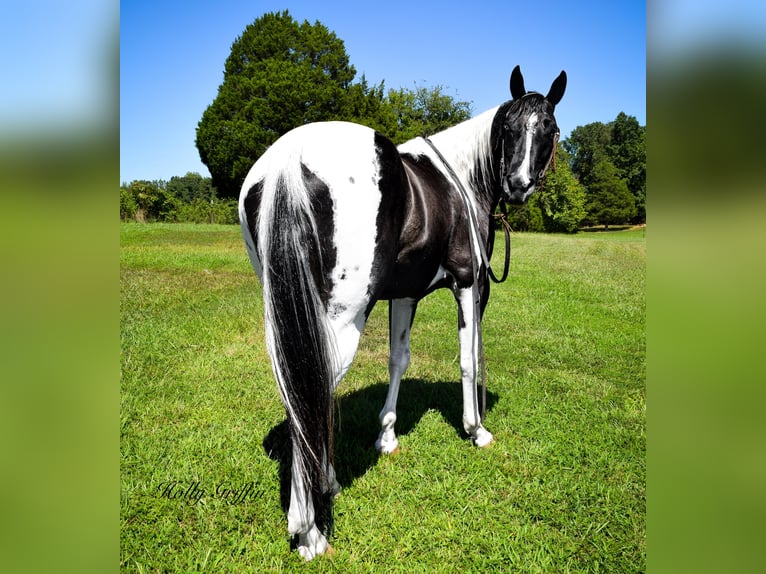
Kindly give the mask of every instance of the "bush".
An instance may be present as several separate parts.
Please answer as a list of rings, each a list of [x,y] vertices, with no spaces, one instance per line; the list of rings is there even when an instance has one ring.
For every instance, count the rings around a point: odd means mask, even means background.
[[[188,174],[182,178],[172,178],[170,184],[163,181],[152,182],[139,180],[120,186],[120,219],[147,222],[157,221],[166,222],[238,224],[238,211],[237,200],[217,198],[215,189],[210,186],[210,178],[203,178],[197,174]]]
[[[534,232],[544,232],[545,229],[542,212],[539,203],[538,195],[533,195],[527,204],[520,206],[509,206],[507,218],[511,226],[511,229],[515,231]]]
[[[177,212],[177,220],[181,222],[199,223],[238,224],[237,202],[232,199],[223,199],[215,198],[208,201],[203,199],[198,198],[188,203],[181,204]]]

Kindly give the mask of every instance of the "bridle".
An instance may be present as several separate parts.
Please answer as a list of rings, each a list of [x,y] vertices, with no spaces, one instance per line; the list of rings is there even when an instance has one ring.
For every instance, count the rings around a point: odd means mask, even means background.
[[[556,173],[556,152],[560,134],[560,130],[557,128],[553,138],[553,144],[551,154],[542,170],[538,176],[538,180],[540,183],[540,192],[543,188],[544,176],[548,169],[552,165],[552,172]],[[500,163],[500,181],[502,182],[506,176],[505,157],[504,149],[505,139],[505,134],[503,133],[500,138],[501,142]],[[503,132],[508,130],[511,128],[503,127]]]

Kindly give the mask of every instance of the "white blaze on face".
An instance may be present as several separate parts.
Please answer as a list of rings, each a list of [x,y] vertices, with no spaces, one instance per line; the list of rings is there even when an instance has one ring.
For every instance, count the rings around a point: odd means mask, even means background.
[[[532,180],[532,175],[531,154],[533,139],[535,134],[538,121],[538,113],[532,113],[527,120],[523,152],[523,160],[519,167],[517,172],[519,180],[523,187],[529,186]]]

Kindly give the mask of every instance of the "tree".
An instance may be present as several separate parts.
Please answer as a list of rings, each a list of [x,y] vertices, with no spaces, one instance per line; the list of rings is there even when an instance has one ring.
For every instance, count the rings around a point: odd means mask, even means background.
[[[444,86],[438,85],[431,89],[421,86],[416,86],[414,90],[404,89],[390,90],[388,94],[388,102],[396,119],[396,129],[394,133],[388,134],[394,142],[398,144],[418,136],[431,135],[471,118],[471,107],[469,102],[461,101],[456,101],[450,96],[446,94]]]
[[[368,125],[399,143],[416,136],[432,134],[469,118],[471,114],[470,103],[456,100],[446,94],[443,87],[391,90],[384,96],[384,83],[370,86],[364,77],[357,83],[352,83],[355,75],[343,42],[319,22],[299,24],[285,11],[280,13],[269,13],[254,21],[233,44],[224,67],[224,80],[213,103],[206,109],[197,127],[196,144],[202,161],[210,170],[213,185],[221,197],[236,197],[250,167],[276,139],[291,129],[310,122],[340,119]]]
[[[545,231],[554,232],[575,233],[586,215],[585,204],[586,197],[584,188],[573,175],[568,164],[568,154],[560,144],[556,152],[556,170],[549,169],[545,176],[540,190],[536,193]]]
[[[269,13],[254,21],[233,44],[225,65],[223,82],[213,103],[205,110],[197,128],[196,143],[202,161],[209,169],[215,186],[222,197],[235,197],[251,165],[277,138],[296,126],[315,121],[342,117],[346,93],[355,75],[342,41],[319,22],[298,24],[286,11],[281,13]]]
[[[169,182],[136,180],[120,186],[120,220],[179,222],[236,224],[238,220],[238,207],[236,199],[224,199],[218,198],[209,178],[203,177],[197,173],[188,173],[182,177],[173,176]]]
[[[604,225],[606,229],[611,224],[621,224],[627,222],[636,215],[635,197],[630,193],[624,180],[620,179],[617,168],[608,160],[603,160],[596,165],[593,172],[586,199],[587,219],[590,223]]]
[[[596,167],[606,160],[617,169],[617,177],[624,181],[634,198],[637,210],[633,217],[636,222],[645,220],[646,170],[645,127],[640,126],[635,117],[620,112],[615,120],[607,124],[596,122],[576,127],[567,139],[562,142],[564,149],[569,153],[572,172],[588,191],[596,175]]]
[[[126,220],[135,219],[138,208],[138,204],[134,195],[127,185],[120,185],[120,220]]]
[[[201,176],[198,172],[189,172],[183,176],[172,176],[166,187],[168,193],[186,203],[199,199],[209,201],[216,197],[216,191],[212,184],[212,179]]]
[[[513,231],[536,232],[546,232],[541,209],[539,203],[539,196],[535,192],[526,204],[519,206],[510,206],[507,219]]]
[[[646,166],[645,127],[640,126],[636,118],[620,112],[615,120],[611,125],[611,136],[608,148],[608,154],[612,162],[617,169],[619,177],[625,181],[628,188],[635,198],[637,210],[636,219],[644,222],[646,218],[645,204],[646,188]]]
[[[611,131],[608,125],[601,122],[594,122],[582,126],[578,126],[573,130],[568,138],[561,143],[569,155],[571,164],[571,170],[581,184],[587,187],[592,180],[595,166],[609,157],[607,151],[611,138]]]
[[[352,84],[347,91],[345,105],[341,119],[366,125],[393,139],[398,130],[398,124],[394,111],[385,95],[385,88],[383,80],[379,85],[369,86],[365,76],[363,75],[360,82]]]
[[[173,221],[175,212],[179,204],[178,200],[166,191],[164,182],[152,182],[144,180],[134,180],[129,184],[120,186],[120,212],[121,218],[126,219],[132,218],[139,222],[160,220],[165,221]]]

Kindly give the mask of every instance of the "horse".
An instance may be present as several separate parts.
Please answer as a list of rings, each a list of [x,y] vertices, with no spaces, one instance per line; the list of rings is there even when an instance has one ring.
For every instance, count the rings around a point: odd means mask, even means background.
[[[481,360],[480,322],[489,297],[489,258],[494,238],[492,215],[499,203],[524,204],[534,192],[554,155],[559,131],[553,111],[563,96],[567,79],[564,70],[553,82],[547,95],[526,91],[519,65],[510,76],[510,101],[428,138],[419,137],[398,146],[375,130],[353,123],[336,121],[305,124],[281,136],[252,166],[241,188],[238,211],[247,254],[262,285],[266,345],[288,422],[292,451],[288,532],[294,546],[306,561],[328,551],[328,529],[317,527],[317,516],[332,515],[332,498],[341,491],[333,467],[334,413],[333,392],[351,366],[365,324],[377,300],[389,300],[389,391],[379,417],[381,428],[374,447],[385,455],[399,450],[395,429],[398,388],[410,361],[410,331],[419,300],[438,288],[450,288],[457,303],[464,430],[477,447],[486,447],[494,436],[483,426],[476,392]]]

